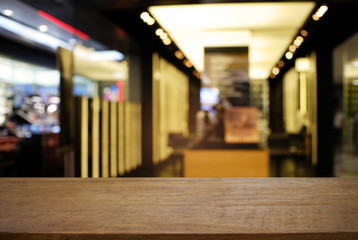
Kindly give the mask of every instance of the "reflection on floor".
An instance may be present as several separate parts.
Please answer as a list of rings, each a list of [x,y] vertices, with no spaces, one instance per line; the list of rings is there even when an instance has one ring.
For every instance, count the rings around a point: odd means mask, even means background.
[[[354,155],[352,154],[348,155],[348,153],[344,153],[341,146],[335,148],[334,161],[334,176],[339,177],[358,177],[358,155]]]
[[[281,159],[277,158],[270,158],[270,172],[269,176],[272,177],[315,177],[315,171],[311,164],[304,159],[284,158]],[[183,168],[182,159],[180,156],[172,156],[166,161],[156,167],[153,173],[153,177],[181,177],[183,176],[182,172]]]

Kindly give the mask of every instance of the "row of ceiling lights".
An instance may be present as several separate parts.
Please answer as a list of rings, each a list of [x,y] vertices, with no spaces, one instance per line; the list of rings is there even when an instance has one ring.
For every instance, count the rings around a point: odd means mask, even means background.
[[[163,29],[159,27],[155,31],[155,35],[159,37],[162,40],[163,44],[168,46],[168,45],[172,44],[172,41],[169,36]],[[179,50],[176,50],[174,54],[177,59],[182,61],[183,64],[189,69],[193,67],[192,63],[187,59],[185,57],[183,53]],[[142,12],[140,15],[140,17],[146,24],[150,26],[154,25],[155,21],[155,19],[147,12]],[[193,73],[193,75],[198,78],[200,78],[200,73],[196,70],[194,68]]]
[[[89,36],[88,35],[73,27],[48,14],[40,10],[38,11],[38,15],[52,23],[65,30],[83,39],[84,40],[89,40]],[[14,15],[14,11],[10,9],[5,9],[1,11],[4,16],[10,17]],[[48,28],[48,26],[44,24],[40,25],[36,28],[41,32],[47,32]]]
[[[5,9],[2,11],[3,15],[4,15],[8,17],[11,17],[14,13],[14,11],[10,9]],[[48,30],[48,26],[46,25],[40,25],[38,28],[38,30],[42,32],[46,32]]]
[[[299,47],[300,47],[304,40],[308,35],[307,31],[303,29],[303,30],[300,31],[300,33],[294,40],[289,47],[287,52],[285,53],[285,57],[287,60],[291,60],[293,58],[294,54]],[[312,18],[316,21],[317,21],[325,14],[328,9],[327,5],[323,4],[312,16]],[[285,63],[282,59],[277,64],[272,70],[270,77],[272,79],[273,79],[280,73],[280,69],[284,67]]]

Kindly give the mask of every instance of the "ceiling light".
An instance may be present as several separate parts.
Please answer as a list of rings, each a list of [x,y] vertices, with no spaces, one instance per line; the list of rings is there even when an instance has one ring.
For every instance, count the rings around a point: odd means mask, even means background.
[[[115,50],[102,50],[104,51],[99,51],[91,52],[90,56],[90,60],[95,61],[122,61],[124,58],[124,54]]]
[[[296,38],[293,43],[297,48],[302,44],[302,40],[301,42],[300,40]]]
[[[48,14],[47,13],[40,10],[38,11],[38,15],[44,18],[52,23],[69,32],[86,41],[89,40],[90,36],[85,33],[75,28]]]
[[[325,14],[328,9],[328,6],[324,4],[318,9],[318,12],[317,10],[316,15],[320,18]]]
[[[297,36],[297,38],[296,39],[302,43],[304,40],[305,39],[301,36]]]
[[[289,51],[291,52],[295,52],[296,50],[296,46],[292,45],[289,46]]]
[[[155,22],[154,18],[150,18],[147,22],[148,25],[153,25]]]
[[[152,18],[148,12],[142,12],[140,16],[140,17],[143,21],[149,25],[153,25],[155,22],[154,18]]]
[[[297,72],[308,72],[310,68],[310,62],[309,58],[297,58],[295,62],[295,68]]]
[[[13,15],[14,11],[13,13],[13,10],[8,9],[4,9],[2,12],[4,15],[9,16]]]
[[[308,33],[306,30],[301,30],[301,32],[300,32],[303,37],[307,37]]]
[[[189,68],[193,67],[192,66],[192,64],[189,60],[185,59],[187,60],[184,60],[184,65]]]
[[[276,67],[272,69],[272,73],[275,75],[278,75],[280,71],[281,70],[277,67]]]
[[[41,25],[38,27],[39,31],[44,32],[46,32],[48,28],[46,25]]]
[[[172,41],[168,38],[167,38],[163,40],[163,43],[166,45],[170,45]]]
[[[236,3],[215,4],[192,4],[169,6],[152,6],[148,8],[149,14],[155,18],[170,36],[171,40],[179,47],[192,62],[196,70],[204,71],[205,67],[204,57],[205,53],[205,48],[214,47],[229,47],[236,46],[249,48],[249,74],[252,79],[267,79],[272,69],[286,52],[288,47],[300,32],[307,18],[320,6],[311,1],[292,4],[272,2],[263,4],[259,3]],[[264,29],[271,29],[273,25],[283,26],[283,21],[285,26],[282,30],[285,37],[277,41],[275,36],[280,33],[274,31],[263,32]],[[277,14],[282,12],[287,14],[288,19],[283,20]],[[223,16],[213,17],[219,9]],[[260,53],[260,61],[252,60]],[[301,6],[300,15],[294,14]],[[208,30],[208,22],[211,27]],[[157,28],[153,28],[153,34]],[[268,7],[270,10],[272,6],[272,11],[268,11]],[[258,15],[259,17],[249,17]],[[286,26],[289,22],[290,27]]]
[[[155,33],[157,36],[161,36],[164,32],[163,29],[159,28],[158,28]]]
[[[183,59],[184,58],[184,54],[180,51],[178,49],[175,53],[175,56],[179,59]]]
[[[285,55],[285,56],[288,60],[292,59],[293,55],[293,53],[291,52],[287,52]]]
[[[146,22],[150,17],[149,13],[147,12],[143,12],[142,14],[141,12],[140,18],[144,21]]]
[[[284,61],[280,60],[278,63],[278,66],[282,68],[283,66],[284,68],[285,63],[284,65]]]
[[[164,33],[160,35],[160,38],[163,40],[167,38],[168,38],[168,34]]]
[[[328,8],[329,7],[325,4],[323,4],[316,12],[312,17],[315,21],[317,21],[327,12]]]
[[[63,41],[48,34],[38,31],[33,28],[28,27],[25,25],[21,24],[18,22],[14,21],[9,18],[4,17],[0,15],[0,27],[25,38],[31,40],[55,50],[60,46],[67,49],[72,49],[72,46],[66,42]]]
[[[293,43],[297,48],[301,45],[304,40],[305,39],[301,36],[297,36]]]
[[[312,14],[312,19],[316,21],[318,21],[320,19],[315,13],[313,16]]]

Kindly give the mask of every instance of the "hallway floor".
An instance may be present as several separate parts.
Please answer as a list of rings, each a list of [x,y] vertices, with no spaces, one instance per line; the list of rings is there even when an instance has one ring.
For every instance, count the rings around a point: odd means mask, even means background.
[[[285,158],[283,159],[275,158],[271,158],[270,163],[269,176],[272,177],[315,177],[315,168],[311,167],[309,163],[302,159]],[[183,163],[182,158],[178,157],[171,157],[165,162],[154,169],[156,169],[153,174],[153,177],[183,177]]]

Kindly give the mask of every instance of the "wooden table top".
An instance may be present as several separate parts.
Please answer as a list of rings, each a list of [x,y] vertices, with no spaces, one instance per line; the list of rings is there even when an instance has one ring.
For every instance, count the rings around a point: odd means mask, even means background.
[[[286,240],[317,239],[358,239],[358,179],[322,178],[202,178],[130,178],[105,179],[45,178],[40,179],[18,178],[1,178],[0,183],[0,239],[119,239],[123,240],[148,239],[202,240],[221,239],[229,240],[254,239]]]

